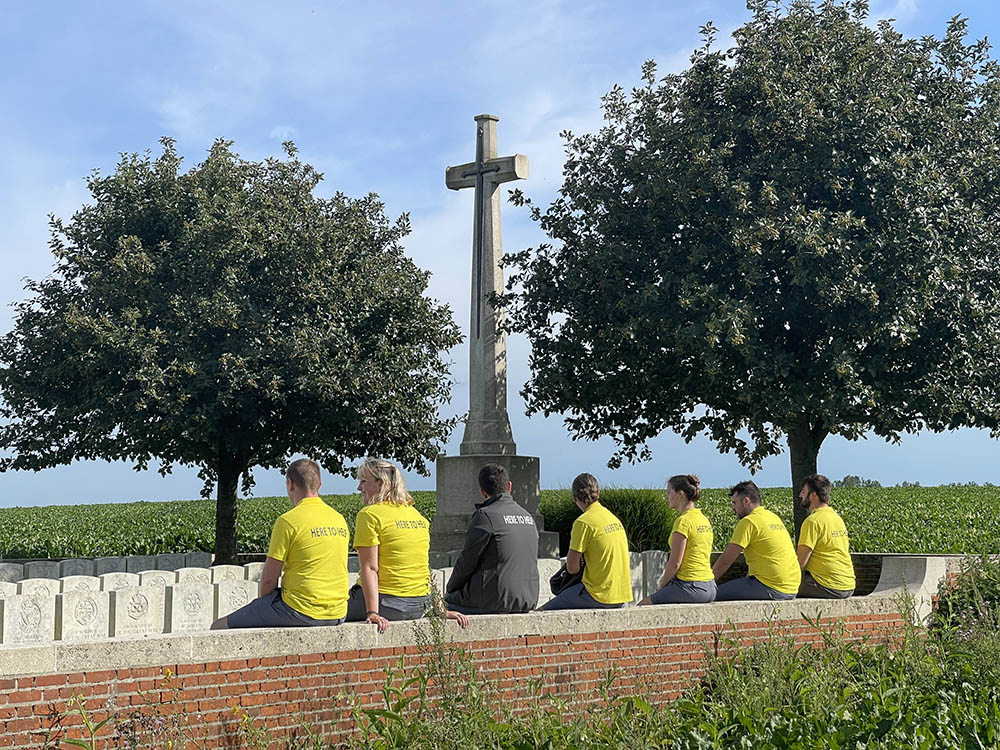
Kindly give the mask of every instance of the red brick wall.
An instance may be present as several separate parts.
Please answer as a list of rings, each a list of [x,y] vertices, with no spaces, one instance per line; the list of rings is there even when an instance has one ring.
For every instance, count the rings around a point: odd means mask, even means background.
[[[382,700],[379,690],[388,670],[398,669],[401,657],[406,671],[428,659],[427,648],[411,646],[161,666],[0,679],[0,748],[45,748],[45,731],[68,738],[87,737],[81,716],[70,712],[73,695],[80,696],[92,721],[101,721],[112,711],[120,720],[135,712],[166,716],[165,730],[176,724],[206,747],[240,747],[239,726],[244,716],[280,734],[294,731],[302,716],[329,739],[354,731],[344,695],[354,695],[370,706]],[[471,653],[477,668],[495,683],[508,706],[527,709],[531,699],[531,683],[539,679],[543,692],[580,700],[595,700],[609,669],[615,669],[614,689],[624,692],[641,691],[655,702],[675,698],[690,678],[698,675],[705,648],[718,648],[719,639],[731,638],[735,631],[721,624],[690,627],[667,627],[615,632],[524,636],[460,644]],[[740,623],[735,632],[742,645],[766,637],[775,630],[792,634],[798,641],[818,643],[822,637],[802,620],[794,622]],[[847,637],[882,640],[903,626],[899,614],[864,614],[843,621]],[[99,733],[98,747],[111,747],[115,725],[111,721]]]

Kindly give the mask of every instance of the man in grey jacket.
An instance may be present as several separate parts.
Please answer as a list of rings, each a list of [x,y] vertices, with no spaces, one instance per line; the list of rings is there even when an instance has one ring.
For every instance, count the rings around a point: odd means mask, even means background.
[[[537,564],[538,534],[534,519],[524,508],[515,502],[511,494],[511,481],[505,468],[496,464],[487,464],[479,471],[478,482],[484,502],[478,504],[469,524],[463,549],[446,587],[445,601],[450,609],[467,614],[510,613],[526,613],[536,608],[539,586]]]

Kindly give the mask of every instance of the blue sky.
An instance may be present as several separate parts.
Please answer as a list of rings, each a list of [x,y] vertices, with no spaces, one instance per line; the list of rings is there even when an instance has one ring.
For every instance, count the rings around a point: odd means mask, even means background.
[[[0,4],[0,154],[0,334],[12,327],[11,303],[23,297],[22,279],[43,277],[51,268],[46,215],[68,216],[88,199],[83,179],[92,169],[111,172],[120,153],[156,149],[160,136],[172,136],[189,165],[198,162],[216,137],[230,138],[244,158],[280,155],[280,142],[291,137],[304,158],[327,175],[320,192],[379,193],[392,216],[409,211],[413,227],[406,249],[419,265],[433,272],[429,294],[450,304],[460,325],[467,327],[472,217],[470,191],[452,192],[444,187],[444,168],[474,158],[474,114],[498,114],[501,154],[527,154],[532,176],[520,186],[539,203],[548,204],[559,185],[563,154],[559,131],[594,131],[601,123],[600,97],[615,84],[636,85],[643,60],[656,59],[661,71],[682,70],[706,20],[716,23],[722,40],[748,17],[742,2],[585,1],[368,3],[328,2],[175,2],[11,3]],[[605,467],[612,443],[573,443],[558,418],[526,418],[517,392],[527,377],[527,342],[517,335],[509,340],[511,421],[521,454],[541,456],[543,487],[566,486],[579,471],[592,471],[606,484],[659,487],[669,474],[694,471],[707,487],[729,485],[747,474],[733,456],[719,454],[707,439],[687,445],[670,433],[652,442],[654,460],[612,472]],[[890,484],[906,480],[932,484],[962,481],[1000,482],[1000,446],[983,433],[965,430],[949,434],[908,436],[897,446],[874,439],[852,443],[830,437],[820,454],[820,470],[835,478],[852,472]],[[137,474],[124,464],[85,462],[40,472],[0,474],[0,505],[15,505],[196,497],[201,485],[194,470],[179,469],[165,480],[153,471]],[[954,3],[895,0],[872,3],[872,18],[892,17],[907,35],[941,34],[955,12],[968,16],[972,37],[998,37],[998,12],[987,2]],[[503,206],[504,246],[510,252],[544,240],[523,210]],[[456,385],[447,414],[463,414],[467,405],[467,350],[460,346],[450,353]],[[786,455],[770,459],[756,478],[763,485],[788,484]],[[284,485],[278,472],[258,472],[256,494],[280,494]],[[325,491],[351,491],[353,481],[330,476]],[[433,478],[410,476],[412,488],[433,488]],[[456,453],[462,429],[458,430],[446,450]]]

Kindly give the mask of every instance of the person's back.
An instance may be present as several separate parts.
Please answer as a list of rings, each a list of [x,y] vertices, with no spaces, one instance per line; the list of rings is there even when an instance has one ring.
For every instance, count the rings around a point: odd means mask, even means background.
[[[269,552],[270,556],[283,555],[281,594],[284,601],[294,609],[316,619],[339,619],[346,615],[348,584],[347,558],[349,535],[347,523],[341,514],[318,497],[304,499],[277,519]]]
[[[570,547],[582,551],[585,562],[582,580],[585,588],[595,600],[604,604],[619,604],[632,601],[630,562],[627,536],[621,521],[598,501],[591,504],[576,520],[572,529]]]
[[[795,594],[798,590],[800,579],[798,563],[789,533],[780,518],[769,509],[759,506],[738,522],[731,541],[742,546],[748,569],[748,574],[771,588],[784,593]]]
[[[354,546],[378,546],[378,593],[400,597],[412,597],[425,596],[429,593],[429,524],[414,506],[396,504],[392,502],[381,502],[363,507],[357,514]]]
[[[799,495],[800,503],[810,511],[800,530],[797,552],[799,564],[804,573],[799,595],[812,598],[846,598],[852,595],[855,588],[855,575],[849,549],[849,537],[845,524],[837,512],[829,506],[831,484],[828,478],[818,473],[805,478]]]
[[[268,550],[262,570],[256,599],[227,616],[218,618],[211,629],[267,627],[289,627],[339,624],[347,614],[348,588],[347,562],[349,531],[344,517],[319,497],[321,482],[319,465],[309,459],[299,459],[291,463],[286,474],[286,489],[292,508],[279,516],[273,527]]]
[[[538,532],[533,518],[510,494],[511,484],[506,469],[496,464],[483,466],[479,476],[480,490],[485,499],[477,508],[470,522],[462,552],[447,584],[446,601],[451,608],[469,614],[492,613],[525,613],[536,607],[539,587],[537,565]]]

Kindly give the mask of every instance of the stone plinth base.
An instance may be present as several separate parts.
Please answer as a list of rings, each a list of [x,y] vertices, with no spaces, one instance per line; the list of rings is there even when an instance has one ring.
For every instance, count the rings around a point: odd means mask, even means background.
[[[436,511],[431,528],[431,551],[445,552],[462,548],[469,520],[475,509],[474,505],[483,500],[478,485],[478,473],[484,464],[495,463],[504,466],[511,477],[513,498],[534,517],[539,533],[539,557],[558,557],[558,534],[544,531],[544,523],[539,510],[540,489],[539,478],[539,459],[535,457],[508,455],[462,455],[439,457],[436,463]]]

